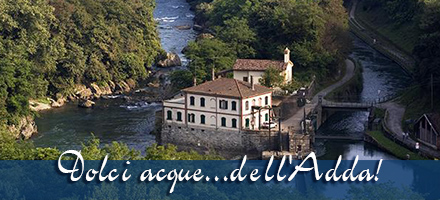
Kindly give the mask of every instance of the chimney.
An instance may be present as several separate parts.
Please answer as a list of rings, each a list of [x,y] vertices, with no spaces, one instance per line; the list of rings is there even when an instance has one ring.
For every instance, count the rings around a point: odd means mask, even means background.
[[[197,86],[197,80],[195,76],[193,78],[193,85],[196,86]]]
[[[284,51],[284,63],[288,63],[290,60],[290,51],[286,46],[286,49]]]
[[[213,67],[211,71],[212,75],[212,81],[216,80],[215,79],[215,68]]]
[[[250,82],[252,91],[253,90],[255,90],[254,80],[253,76],[250,76]]]

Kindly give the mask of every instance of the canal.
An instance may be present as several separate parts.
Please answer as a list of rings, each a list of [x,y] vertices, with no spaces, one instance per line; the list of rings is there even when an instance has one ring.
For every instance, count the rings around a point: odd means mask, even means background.
[[[158,104],[151,104],[141,101],[124,101],[122,96],[115,96],[106,100],[98,100],[95,109],[86,109],[78,108],[74,102],[58,109],[54,109],[40,113],[36,120],[39,133],[32,139],[37,147],[56,147],[62,150],[73,149],[79,149],[82,142],[89,140],[93,135],[100,139],[102,144],[108,144],[114,141],[124,142],[130,147],[143,151],[149,146],[155,142],[155,137],[149,134],[153,130],[155,117],[154,113],[162,107]],[[355,37],[353,42],[354,48],[351,57],[360,61],[364,68],[363,72],[364,82],[364,89],[360,95],[363,101],[389,95],[405,87],[408,79],[400,68],[393,62]],[[189,5],[183,0],[157,0],[157,6],[154,16],[158,24],[158,29],[163,48],[167,51],[177,52],[185,65],[187,61],[181,52],[188,42],[194,39],[197,33],[191,29],[179,29],[178,26],[185,26],[193,24],[194,13],[189,9]],[[359,142],[329,141],[319,140],[317,148],[321,159],[336,159],[340,154],[346,159],[352,159],[355,155],[359,155],[361,159],[394,159],[396,158],[371,145]],[[353,113],[339,113],[330,118],[320,131],[324,134],[362,134],[367,117],[367,113],[361,112]]]
[[[394,95],[406,88],[411,81],[410,77],[406,75],[404,71],[394,62],[368,45],[357,37],[353,35],[353,50],[350,57],[360,62],[363,68],[363,89],[360,95],[360,102],[370,102],[380,98]],[[340,154],[345,159],[352,159],[357,155],[364,160],[395,159],[395,157],[385,152],[370,144],[363,142],[332,141],[322,140],[317,140],[317,151],[321,159],[336,159]],[[318,132],[318,134],[329,135],[363,135],[365,131],[365,125],[367,122],[369,113],[365,112],[339,112],[329,118]]]

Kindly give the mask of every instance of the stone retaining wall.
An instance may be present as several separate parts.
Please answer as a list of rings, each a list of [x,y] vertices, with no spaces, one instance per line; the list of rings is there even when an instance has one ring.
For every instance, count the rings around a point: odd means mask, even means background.
[[[161,143],[164,144],[170,143],[185,148],[204,150],[214,150],[220,154],[227,152],[229,155],[234,154],[243,156],[248,153],[257,154],[261,155],[261,151],[272,149],[278,149],[279,141],[278,132],[273,131],[269,137],[269,131],[243,131],[239,132],[211,129],[205,129],[194,127],[187,127],[184,125],[166,124],[162,127],[161,136]]]

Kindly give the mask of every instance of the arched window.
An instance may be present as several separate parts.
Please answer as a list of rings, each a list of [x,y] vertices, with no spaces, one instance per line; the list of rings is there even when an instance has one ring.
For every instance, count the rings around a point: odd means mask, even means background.
[[[205,107],[205,98],[201,97],[203,98],[200,98],[200,105],[201,107]]]
[[[237,128],[237,120],[236,119],[232,119],[232,126],[233,128]]]
[[[195,123],[195,114],[188,114],[188,122],[193,123]]]
[[[259,98],[258,105],[261,106],[262,106],[262,98]]]
[[[245,104],[245,110],[249,110],[249,101],[246,101]]]
[[[181,112],[177,112],[177,121],[181,121],[180,122],[182,121],[182,113]]]
[[[232,101],[232,105],[231,106],[233,111],[236,111],[237,109],[237,102],[236,101]]]
[[[265,121],[269,121],[269,114],[266,113],[265,116]]]
[[[205,121],[205,115],[201,115],[200,118],[200,122],[201,124],[205,124],[206,122],[205,123],[206,119]]]
[[[224,100],[220,100],[219,103],[219,108],[222,109],[228,109],[228,101]]]
[[[226,123],[226,119],[227,118],[223,117],[221,119],[221,125],[222,127],[226,127],[227,126]]]
[[[245,127],[248,128],[250,127],[250,119],[248,118],[246,118],[245,123]]]
[[[269,99],[267,95],[265,98],[265,105],[269,105]]]
[[[252,101],[252,106],[255,106],[256,104],[256,100],[254,98]]]
[[[168,110],[167,113],[167,120],[172,120],[172,111]]]
[[[191,96],[190,99],[190,105],[193,106],[195,105],[195,97]]]

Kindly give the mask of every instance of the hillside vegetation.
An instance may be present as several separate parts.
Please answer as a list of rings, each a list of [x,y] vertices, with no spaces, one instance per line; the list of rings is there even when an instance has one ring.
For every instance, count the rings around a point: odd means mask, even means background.
[[[146,78],[148,74],[146,68],[152,65],[161,50],[160,42],[156,32],[156,25],[152,15],[155,5],[155,0],[2,0],[0,4],[0,65],[0,124],[15,124],[18,118],[29,114],[28,99],[33,98],[37,99],[48,96],[60,96],[68,94],[75,84],[86,84],[94,82],[105,85],[109,80],[116,81],[130,79],[136,80]]]
[[[287,46],[291,51],[291,59],[294,63],[296,71],[303,75],[298,78],[308,79],[315,75],[320,78],[327,77],[336,72],[341,62],[350,50],[351,39],[348,34],[348,17],[342,0],[299,1],[295,0],[188,0],[195,10],[196,14],[196,22],[204,27],[205,32],[213,34],[214,38],[199,39],[195,42],[190,43],[185,54],[191,59],[190,68],[193,74],[201,81],[210,79],[212,67],[217,71],[231,68],[236,58],[250,58],[283,60],[283,51]]]
[[[416,0],[362,0],[358,8],[358,17],[370,27],[400,48],[416,58],[415,75],[415,81],[406,91],[400,101],[407,106],[406,118],[410,118],[414,119],[427,112],[439,112],[440,108],[438,104],[434,103],[432,108],[431,103],[440,101],[440,70],[440,0],[428,0],[424,1]],[[433,94],[433,99],[430,95]]]

